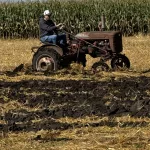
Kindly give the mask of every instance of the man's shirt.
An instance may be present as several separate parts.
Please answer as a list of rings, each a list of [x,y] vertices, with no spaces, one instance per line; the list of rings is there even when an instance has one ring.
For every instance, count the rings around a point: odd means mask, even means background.
[[[40,32],[40,38],[45,36],[48,35],[52,35],[56,32],[53,31],[57,28],[52,20],[49,20],[47,21],[43,19],[45,18],[41,17],[39,22]]]

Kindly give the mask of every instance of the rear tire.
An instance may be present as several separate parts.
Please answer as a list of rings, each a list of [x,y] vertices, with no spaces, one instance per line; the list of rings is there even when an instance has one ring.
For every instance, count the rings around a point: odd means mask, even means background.
[[[55,50],[51,48],[52,49],[48,48],[44,47],[44,48],[38,50],[34,55],[32,61],[33,70],[36,71],[42,72],[49,71],[54,71],[58,70],[58,59],[57,55],[58,55],[56,51]]]
[[[112,69],[117,70],[123,70],[131,68],[130,67],[130,63],[129,59],[124,55],[120,54],[118,55],[113,58],[112,57],[111,64]]]

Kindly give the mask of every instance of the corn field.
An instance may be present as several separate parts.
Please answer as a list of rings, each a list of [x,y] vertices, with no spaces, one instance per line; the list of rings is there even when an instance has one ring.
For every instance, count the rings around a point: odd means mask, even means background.
[[[150,23],[150,0],[48,0],[50,1],[42,2],[38,1],[34,2],[26,2],[8,3],[4,3],[0,2],[0,38],[39,38],[39,18],[43,13],[44,10],[49,9],[53,13],[52,17],[53,21],[57,23],[61,22],[66,24],[68,31],[75,33],[86,31],[98,30],[98,23],[101,19],[101,15],[104,14],[106,19],[106,30],[122,30],[123,34],[127,36],[136,34],[140,33],[147,34],[149,33]]]

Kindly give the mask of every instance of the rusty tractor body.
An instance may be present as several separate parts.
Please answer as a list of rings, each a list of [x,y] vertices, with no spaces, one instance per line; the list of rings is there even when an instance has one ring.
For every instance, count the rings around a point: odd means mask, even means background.
[[[121,32],[117,31],[107,31],[109,32],[105,31],[101,32],[102,31],[95,31],[91,32],[85,32],[77,34],[75,37],[86,40],[87,41],[92,42],[96,41],[99,42],[100,45],[100,42],[108,42],[106,43],[110,45],[109,46],[112,51],[113,52],[118,53],[122,52],[123,48],[122,43],[122,36]]]
[[[100,57],[100,61],[97,62],[93,64],[92,69],[96,72],[101,68],[102,70],[106,70],[110,67],[104,62],[111,60],[111,66],[113,69],[117,69],[130,68],[130,62],[128,58],[123,54],[120,53],[123,51],[122,39],[122,35],[120,31],[93,31],[91,32],[83,32],[73,36],[69,33],[65,32],[68,34],[68,43],[65,48],[65,51],[59,43],[59,40],[57,45],[55,45],[51,43],[43,43],[43,45],[39,47],[33,47],[31,50],[35,52],[32,61],[33,69],[37,71],[46,71],[48,70],[55,71],[61,68],[68,66],[72,61],[79,63],[81,63],[85,68],[86,64],[86,55],[88,54],[94,58]],[[35,51],[36,48],[36,53]]]

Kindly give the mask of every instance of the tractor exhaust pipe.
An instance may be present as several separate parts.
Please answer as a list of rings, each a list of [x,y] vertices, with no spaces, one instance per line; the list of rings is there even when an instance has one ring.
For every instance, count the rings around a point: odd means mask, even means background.
[[[101,20],[98,25],[99,31],[105,31],[105,18],[104,13],[101,17]]]
[[[105,31],[105,18],[104,13],[101,17],[102,27],[102,31]]]

